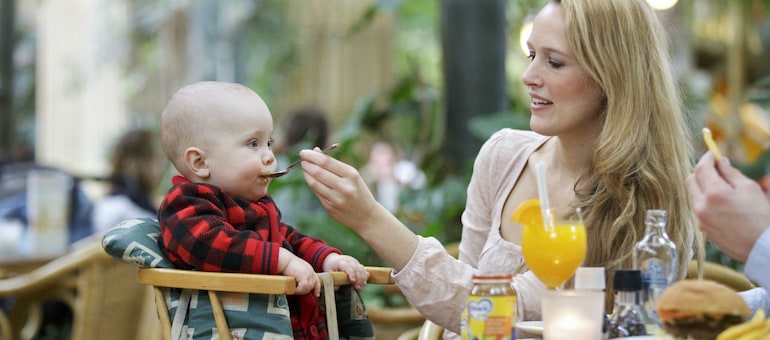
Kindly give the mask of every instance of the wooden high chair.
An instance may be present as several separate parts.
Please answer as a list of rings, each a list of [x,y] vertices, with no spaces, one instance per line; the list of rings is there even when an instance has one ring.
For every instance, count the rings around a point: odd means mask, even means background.
[[[163,256],[157,243],[159,223],[152,219],[134,219],[121,222],[102,237],[102,246],[108,254],[139,267],[136,278],[140,284],[152,286],[163,339],[180,339],[184,328],[190,327],[217,334],[220,339],[233,339],[233,321],[239,322],[238,330],[250,329],[259,332],[264,328],[272,328],[271,321],[262,321],[278,315],[285,315],[276,322],[285,325],[288,321],[288,308],[283,297],[283,310],[276,307],[282,296],[295,294],[296,281],[291,276],[211,272],[174,269],[170,262]],[[318,273],[323,286],[329,339],[338,339],[335,297],[335,287],[350,284],[345,273],[341,272]],[[394,284],[391,274],[392,269],[383,267],[366,267],[368,274],[368,283],[381,284]],[[258,309],[240,310],[224,308],[223,300],[231,301],[231,305],[250,307],[254,304]],[[280,333],[273,329],[265,331],[275,338],[291,338],[289,326],[289,334]],[[191,319],[204,320],[205,325],[189,325]],[[208,312],[210,304],[210,316],[201,314]],[[264,300],[252,303],[257,298]],[[191,307],[194,302],[196,309]]]
[[[217,333],[220,339],[232,339],[219,295],[224,292],[264,294],[279,294],[292,295],[295,291],[296,283],[293,277],[280,275],[242,274],[236,273],[207,272],[161,268],[143,268],[138,270],[138,279],[139,283],[152,286],[155,293],[155,299],[164,340],[172,339],[172,321],[168,313],[168,306],[166,302],[166,294],[162,288],[179,288],[206,291],[212,304],[212,311],[217,329]],[[328,330],[330,339],[338,339],[336,316],[336,311],[334,303],[334,287],[350,284],[346,274],[342,272],[318,273],[322,282],[326,301]],[[392,269],[383,267],[366,267],[368,274],[368,283],[381,284],[394,284],[391,274]]]

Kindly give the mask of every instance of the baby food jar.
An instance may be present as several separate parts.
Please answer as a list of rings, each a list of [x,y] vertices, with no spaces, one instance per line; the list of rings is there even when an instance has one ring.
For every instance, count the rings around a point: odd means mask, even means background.
[[[492,339],[496,340],[503,339],[516,339],[516,334],[514,329],[516,317],[516,293],[511,284],[512,275],[473,275],[473,286],[468,297],[461,327],[463,339]]]

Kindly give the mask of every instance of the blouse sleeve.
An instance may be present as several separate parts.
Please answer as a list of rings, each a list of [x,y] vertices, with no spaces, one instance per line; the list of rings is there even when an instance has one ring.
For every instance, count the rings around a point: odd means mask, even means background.
[[[745,274],[753,281],[765,289],[770,289],[770,267],[770,228],[767,228],[757,241],[749,254],[744,270]]]
[[[472,283],[471,278],[475,271],[473,267],[456,259],[449,255],[439,241],[434,238],[424,238],[419,235],[419,243],[411,259],[402,270],[393,274],[395,281],[411,305],[433,322],[456,333],[460,333],[460,315],[465,306],[465,302]]]

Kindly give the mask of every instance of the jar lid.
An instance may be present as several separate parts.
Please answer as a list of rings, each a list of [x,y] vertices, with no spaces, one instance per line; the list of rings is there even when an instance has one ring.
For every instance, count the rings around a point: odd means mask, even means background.
[[[615,291],[640,291],[642,288],[642,279],[641,270],[621,269],[616,269],[613,274],[613,287]]]
[[[472,276],[473,281],[474,280],[511,280],[513,275],[509,274],[476,274]]]
[[[574,286],[576,290],[605,290],[605,267],[579,267],[576,272]]]

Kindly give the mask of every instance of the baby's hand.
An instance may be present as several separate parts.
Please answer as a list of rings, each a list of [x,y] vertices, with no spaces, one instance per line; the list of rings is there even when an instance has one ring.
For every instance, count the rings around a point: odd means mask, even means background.
[[[320,296],[320,290],[321,286],[320,281],[312,266],[301,258],[294,256],[289,262],[282,274],[294,277],[297,283],[296,292],[297,295],[303,295],[312,291],[316,296]]]
[[[323,264],[323,270],[327,272],[334,271],[341,271],[347,273],[348,277],[356,290],[362,290],[367,280],[367,273],[363,265],[362,265],[353,257],[346,255],[341,255],[333,253],[326,257]]]

